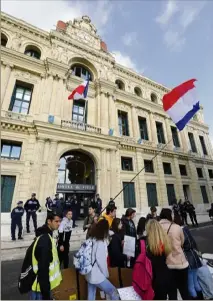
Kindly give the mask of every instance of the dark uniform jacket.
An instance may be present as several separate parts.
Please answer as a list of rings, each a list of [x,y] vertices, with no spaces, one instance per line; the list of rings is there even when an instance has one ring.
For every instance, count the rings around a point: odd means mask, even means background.
[[[14,208],[11,213],[11,218],[12,220],[21,221],[22,219],[22,217],[24,213],[24,209],[25,208],[21,207],[18,206]]]
[[[35,212],[40,208],[40,204],[38,200],[36,199],[31,199],[27,200],[27,201],[24,206],[24,208],[26,211],[27,212]]]

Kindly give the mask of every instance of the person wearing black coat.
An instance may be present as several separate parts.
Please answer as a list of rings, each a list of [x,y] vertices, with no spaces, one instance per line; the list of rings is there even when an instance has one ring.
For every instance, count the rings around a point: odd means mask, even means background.
[[[198,251],[197,245],[194,239],[191,234],[189,229],[187,226],[183,226],[183,222],[179,219],[176,217],[173,221],[182,227],[184,235],[184,239],[183,250],[186,258],[189,264],[188,275],[188,287],[190,298],[191,299],[199,300],[203,300],[202,290],[199,284],[197,276],[197,271],[202,265],[202,264],[199,257],[197,253]]]
[[[123,229],[124,235],[125,235],[137,238],[136,228],[133,220],[135,217],[135,215],[136,211],[134,209],[130,208],[129,207],[126,211],[126,212],[125,216],[122,217]]]
[[[24,208],[26,212],[26,223],[27,233],[30,233],[30,228],[29,223],[31,215],[32,216],[34,228],[35,232],[37,229],[37,213],[36,213],[38,210],[41,211],[41,207],[39,202],[36,198],[36,194],[32,192],[31,199],[27,200],[24,206]]]
[[[182,220],[184,224],[188,225],[187,218],[186,205],[182,203],[182,199],[180,199],[178,205],[179,205],[179,209]]]
[[[17,240],[16,239],[15,234],[16,226],[18,226],[18,239],[23,239],[22,234],[23,227],[22,226],[22,217],[24,213],[23,203],[24,202],[20,201],[17,203],[17,207],[14,208],[11,213],[11,236],[13,241]]]
[[[111,231],[110,243],[108,247],[109,263],[111,268],[112,267],[118,267],[122,268],[126,267],[127,261],[127,256],[123,254],[123,245],[121,229],[122,229],[122,224],[121,219],[117,218],[114,218],[113,223],[112,221]]]
[[[195,208],[189,201],[186,201],[185,204],[186,211],[188,212],[193,226],[195,226],[195,223],[197,227],[198,225],[197,219],[196,215]]]

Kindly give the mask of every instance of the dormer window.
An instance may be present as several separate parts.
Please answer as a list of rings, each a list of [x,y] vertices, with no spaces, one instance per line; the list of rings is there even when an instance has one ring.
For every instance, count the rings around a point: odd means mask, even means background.
[[[4,33],[1,33],[1,46],[2,46],[6,47],[8,40],[8,39]]]
[[[25,50],[24,54],[37,59],[40,59],[41,55],[41,52],[40,51],[37,47],[33,46],[27,46]]]
[[[151,93],[151,100],[153,103],[157,103],[157,95],[155,93]]]
[[[142,97],[142,92],[140,88],[139,87],[135,87],[134,89],[134,93],[139,97]]]
[[[116,80],[115,83],[116,84],[118,89],[121,90],[125,91],[123,90],[125,90],[125,86],[123,82],[120,80]]]

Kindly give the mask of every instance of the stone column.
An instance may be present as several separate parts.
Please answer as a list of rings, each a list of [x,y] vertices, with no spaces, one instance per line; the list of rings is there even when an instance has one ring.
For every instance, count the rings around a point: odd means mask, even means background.
[[[42,112],[43,95],[44,94],[45,86],[45,78],[43,74],[41,74],[40,77],[39,87],[38,96],[36,100],[36,105],[35,103],[34,109],[35,115],[40,115]]]
[[[46,192],[48,196],[54,194],[56,190],[55,183],[56,168],[56,164],[58,164],[58,162],[56,162],[56,158],[58,141],[54,140],[51,140],[50,143],[49,153],[48,162],[48,170],[46,186],[47,186],[47,192]]]
[[[101,194],[101,169],[96,169],[96,182],[97,192]]]
[[[198,132],[195,130],[193,132],[195,143],[197,149],[197,153],[202,156],[203,156],[203,152],[200,141]]]
[[[105,149],[102,149],[101,152],[101,185],[102,189],[101,193],[103,200],[105,206],[109,200],[109,190],[110,190],[108,178],[107,169],[107,154]]]
[[[174,157],[174,170],[175,168],[174,172],[176,179],[175,183],[176,189],[176,196],[177,200],[181,199],[184,200],[184,198],[183,185],[181,176],[179,166],[179,162],[177,157]]]
[[[181,147],[183,148],[184,152],[188,152],[189,151],[189,147],[188,143],[189,143],[187,139],[186,134],[187,134],[185,129],[180,132],[181,142]]]
[[[3,103],[2,105],[2,109],[4,110],[8,110],[8,107],[5,107],[5,105],[4,100],[6,91],[8,87],[9,80],[10,78],[11,72],[14,66],[11,64],[6,64],[4,72],[4,75],[2,76],[1,93],[1,103]]]
[[[172,135],[171,128],[168,118],[165,118],[166,132],[165,139],[166,137],[166,142],[170,142],[168,144],[170,149],[173,149],[174,147],[173,141],[172,139]]]
[[[47,177],[49,172],[48,165],[48,159],[50,151],[50,140],[48,139],[45,140],[44,152],[42,166],[41,172],[40,187],[40,194],[39,192],[40,198],[41,200],[45,200],[47,196],[49,196],[51,195],[47,195],[46,189],[47,187]]]
[[[189,160],[188,162],[189,170],[189,176],[191,180],[190,190],[191,192],[191,197],[193,204],[197,204],[201,203],[202,197],[200,186],[198,181],[196,167],[193,161]]]
[[[109,113],[108,110],[108,98],[106,93],[102,92],[101,93],[101,125],[102,131],[104,134],[108,134],[109,129],[108,118]]]
[[[138,178],[139,195],[140,199],[139,198],[139,203],[137,203],[137,211],[138,211],[142,212],[144,207],[148,207],[148,203],[146,189],[146,184],[144,176],[144,171],[143,171],[138,175],[137,179]],[[144,164],[142,156],[142,154],[138,149],[136,152],[136,161],[137,165],[136,172],[139,172],[142,168]]]
[[[45,143],[44,139],[39,138],[37,141],[35,148],[34,157],[35,158],[33,171],[32,176],[31,190],[38,194],[40,190],[40,177],[42,166],[43,157],[44,153],[44,143]],[[37,196],[40,198],[40,195]]]
[[[54,115],[59,117],[60,119],[62,116],[62,106],[64,101],[70,101],[65,99],[64,100],[64,95],[63,91],[64,93],[63,84],[63,79],[64,78],[60,77],[58,83],[57,88],[58,86],[57,90],[56,101],[55,106]]]
[[[150,121],[152,136],[152,140],[154,144],[158,144],[157,137],[156,129],[156,125],[153,115],[153,113],[150,113]]]
[[[115,129],[114,130],[114,136],[116,133],[116,108],[114,100],[114,96],[111,94],[109,94],[109,128]]]
[[[211,143],[210,138],[208,133],[205,133],[204,135],[204,139],[206,146],[208,155],[209,155],[212,160],[213,158],[213,145]]]
[[[158,202],[159,206],[168,206],[168,199],[166,187],[166,183],[165,180],[163,167],[162,162],[162,156],[159,154],[154,160],[157,164],[155,165],[157,168],[156,174],[158,175],[157,192],[158,192]]]
[[[50,104],[49,114],[51,115],[55,115],[55,109],[56,105],[59,100],[58,99],[59,82],[59,81],[57,76],[55,76],[53,80],[53,84],[51,97]]]
[[[138,119],[138,117],[136,112],[136,108],[133,104],[131,107],[132,124],[132,133],[134,138],[138,139],[139,137]]]
[[[45,83],[46,89],[46,91],[44,95],[43,102],[42,113],[48,114],[49,116],[50,105],[52,96],[53,84],[53,75],[51,72],[46,79]]]

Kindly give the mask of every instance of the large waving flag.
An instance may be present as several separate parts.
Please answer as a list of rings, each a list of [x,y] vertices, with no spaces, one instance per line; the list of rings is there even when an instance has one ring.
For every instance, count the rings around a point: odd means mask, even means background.
[[[86,81],[85,81],[75,89],[72,92],[69,96],[68,98],[69,100],[72,99],[76,100],[81,99],[85,99],[87,97],[89,82],[88,80]]]
[[[194,81],[195,83],[196,79],[192,79],[188,81],[187,81],[176,87],[171,91],[163,96],[163,107],[164,109],[168,114],[176,125],[179,130],[181,131],[195,114],[200,109],[199,102],[196,98],[191,95],[191,90],[195,88]]]

